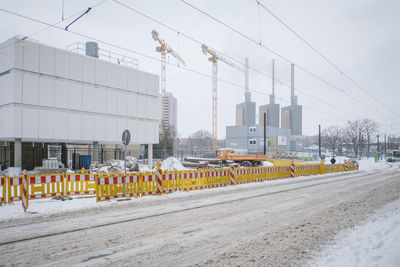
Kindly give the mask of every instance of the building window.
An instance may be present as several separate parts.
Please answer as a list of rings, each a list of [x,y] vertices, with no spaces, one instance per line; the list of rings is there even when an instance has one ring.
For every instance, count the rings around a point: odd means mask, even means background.
[[[256,133],[256,127],[249,127],[249,133]]]
[[[249,144],[252,145],[256,145],[257,141],[256,143],[256,139],[249,139]]]

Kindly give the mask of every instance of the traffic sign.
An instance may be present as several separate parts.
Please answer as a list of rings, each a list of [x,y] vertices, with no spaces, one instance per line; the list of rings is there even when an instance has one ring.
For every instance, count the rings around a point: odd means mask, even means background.
[[[130,130],[124,130],[123,134],[122,135],[122,143],[126,146],[130,143],[131,135],[129,131]]]

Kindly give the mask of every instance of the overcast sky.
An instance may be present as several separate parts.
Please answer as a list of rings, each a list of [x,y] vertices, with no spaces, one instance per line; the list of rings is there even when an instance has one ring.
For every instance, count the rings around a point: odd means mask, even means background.
[[[400,92],[399,88],[400,36],[400,0],[365,0],[361,1],[335,0],[292,0],[260,1],[325,56],[368,91],[373,97],[355,85],[302,42],[298,38],[252,0],[233,1],[229,0],[185,0],[267,47],[336,87],[332,87],[296,67],[295,84],[299,104],[303,105],[303,135],[313,135],[317,133],[319,123],[324,128],[333,125],[343,126],[347,120],[369,118],[381,124],[381,133],[400,135]],[[242,62],[248,56],[251,67],[262,73],[250,70],[250,89],[252,99],[257,105],[257,122],[259,106],[268,103],[271,92],[271,63],[274,58],[276,78],[284,84],[276,83],[276,98],[281,107],[289,105],[290,88],[284,85],[290,83],[290,63],[218,23],[178,0],[159,1],[155,0],[138,1],[118,0],[123,3],[221,52],[225,55]],[[199,44],[118,4],[114,1],[108,0],[95,8],[70,27],[70,30],[131,50],[122,50],[100,42],[99,47],[124,54],[139,59],[139,69],[160,75],[160,62],[134,53],[134,51],[159,59],[161,55],[154,50],[157,45],[151,37],[151,30],[156,29],[159,34],[186,62],[189,69],[212,76],[212,67],[207,56],[203,55]],[[212,86],[211,78],[167,64],[167,88],[178,100],[178,134],[184,138],[199,129],[211,130],[212,108],[211,104]],[[62,48],[70,44],[90,40],[65,31],[49,28],[37,33],[44,25],[5,13],[0,10],[0,43],[16,35],[28,36],[42,43]],[[218,81],[218,138],[225,138],[225,126],[235,125],[235,105],[244,101],[244,74],[220,61],[218,78],[224,81]],[[0,0],[1,8],[53,24],[62,20],[63,0]],[[67,18],[96,4],[102,0],[64,0],[64,17]],[[174,65],[178,62],[170,55],[167,60]],[[70,19],[57,25],[64,27],[69,23]]]

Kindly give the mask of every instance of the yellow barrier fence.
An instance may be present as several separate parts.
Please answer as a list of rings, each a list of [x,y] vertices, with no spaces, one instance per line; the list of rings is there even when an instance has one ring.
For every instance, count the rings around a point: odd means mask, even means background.
[[[228,186],[230,183],[230,173],[229,169],[225,169],[227,168],[223,169],[210,169],[208,170],[207,183],[207,187],[210,188]]]
[[[6,197],[6,188],[5,177],[0,177],[0,204],[4,202],[6,202],[5,195]]]
[[[177,191],[179,188],[179,176],[178,171],[162,171],[162,192],[165,193],[171,193]]]
[[[31,199],[47,198],[60,196],[64,195],[64,174],[52,174],[54,175],[36,176],[29,176],[28,183],[28,198]]]
[[[29,175],[27,181],[28,185],[27,198],[32,199],[71,195],[96,195],[97,201],[107,200],[125,197],[138,197],[158,194],[157,185],[157,177],[158,173],[155,171],[146,172],[99,174],[71,174],[33,175]],[[161,194],[166,193],[171,193],[177,191],[187,191],[218,187],[231,185],[231,170],[234,175],[234,180],[235,184],[242,184],[291,177],[291,166],[283,163],[279,166],[236,168],[206,169],[193,170],[161,171]],[[344,171],[350,171],[358,169],[358,164],[347,162],[344,164],[329,164],[317,163],[307,164],[295,162],[294,167],[295,171],[293,176],[299,176],[310,175]],[[22,192],[23,176],[16,177],[0,177],[0,202],[10,202],[22,200]]]
[[[156,195],[157,193],[157,172],[143,172],[141,175],[142,177],[141,181],[140,194],[142,196],[152,195]]]
[[[203,189],[207,188],[207,171],[203,169],[199,169],[201,170],[186,170],[180,171],[179,184],[179,189],[182,191],[187,191]]]
[[[65,195],[95,195],[96,191],[95,174],[67,174],[67,182],[65,185]]]

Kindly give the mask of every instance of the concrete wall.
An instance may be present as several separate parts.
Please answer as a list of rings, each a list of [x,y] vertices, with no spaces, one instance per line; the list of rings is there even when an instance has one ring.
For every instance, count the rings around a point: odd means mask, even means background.
[[[23,142],[32,141],[89,143],[95,140],[101,143],[120,143],[123,130],[130,129],[133,143],[158,143],[160,112],[159,77],[155,75],[131,68],[40,44],[27,39],[23,41],[17,38],[13,38],[0,45],[0,49],[9,46],[1,50],[0,61],[0,140],[13,140],[21,137]]]

